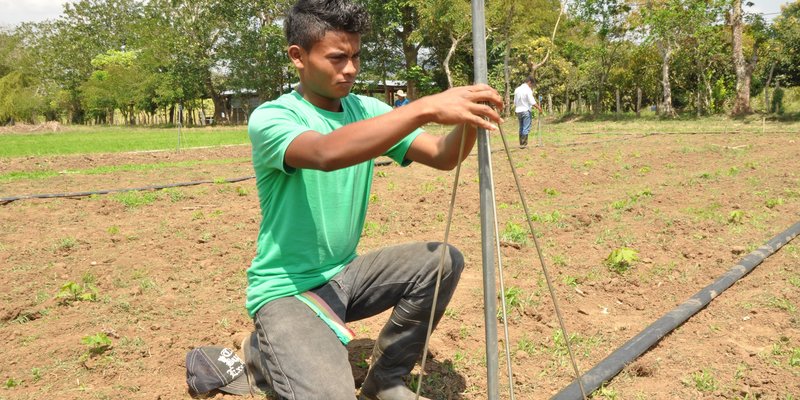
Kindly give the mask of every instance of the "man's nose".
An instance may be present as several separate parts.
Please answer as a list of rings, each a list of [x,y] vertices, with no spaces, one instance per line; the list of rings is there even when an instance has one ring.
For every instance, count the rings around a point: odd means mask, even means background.
[[[354,75],[358,72],[359,64],[358,66],[358,61],[353,59],[349,59],[345,66],[343,70],[343,74],[348,75]]]

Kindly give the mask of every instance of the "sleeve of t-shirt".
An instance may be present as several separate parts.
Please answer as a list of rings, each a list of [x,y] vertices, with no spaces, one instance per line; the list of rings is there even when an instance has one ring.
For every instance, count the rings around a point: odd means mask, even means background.
[[[248,132],[253,148],[253,160],[256,168],[264,168],[275,169],[291,175],[296,169],[285,164],[285,153],[289,145],[296,137],[311,129],[304,124],[299,116],[284,106],[276,104],[267,104],[254,111],[250,118],[248,126]]]
[[[413,141],[418,136],[425,131],[421,128],[417,128],[383,154],[385,156],[387,156],[402,166],[407,166],[413,162],[405,158],[405,156]],[[367,102],[367,111],[371,114],[370,118],[392,111],[392,107],[385,103],[376,99],[372,99]]]

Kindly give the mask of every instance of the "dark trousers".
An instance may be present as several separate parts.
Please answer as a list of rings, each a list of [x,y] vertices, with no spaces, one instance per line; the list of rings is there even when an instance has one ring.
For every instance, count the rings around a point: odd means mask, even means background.
[[[421,352],[430,315],[441,253],[442,244],[429,242],[404,244],[385,248],[357,257],[329,282],[313,291],[324,300],[343,321],[350,322],[372,317],[399,304],[404,310],[395,310],[387,323],[396,326],[413,320],[418,328],[420,323],[426,329],[413,329],[413,346],[404,348],[403,352]],[[331,329],[305,304],[293,297],[285,297],[268,303],[258,310],[254,318],[260,349],[266,357],[267,367],[275,392],[284,399],[297,400],[354,400],[355,386],[348,358],[348,352]],[[451,246],[446,254],[435,319],[441,318],[458,282],[464,264],[462,254]],[[404,318],[394,322],[391,318]]]

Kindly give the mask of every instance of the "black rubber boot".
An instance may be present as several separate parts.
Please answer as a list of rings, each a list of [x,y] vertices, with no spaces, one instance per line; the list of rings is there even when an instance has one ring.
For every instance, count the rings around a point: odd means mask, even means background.
[[[429,310],[424,311],[402,299],[392,312],[392,316],[383,328],[373,349],[372,364],[361,388],[361,400],[415,400],[416,393],[407,387],[403,378],[410,374],[416,362],[421,356],[427,331],[427,324],[429,317]],[[441,308],[437,307],[434,328],[444,311],[445,304]],[[420,400],[431,400],[420,395]]]

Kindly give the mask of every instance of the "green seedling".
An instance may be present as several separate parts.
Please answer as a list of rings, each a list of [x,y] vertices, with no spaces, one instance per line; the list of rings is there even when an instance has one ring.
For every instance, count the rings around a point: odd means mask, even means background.
[[[510,221],[506,223],[505,229],[501,233],[501,240],[504,241],[518,244],[523,245],[527,244],[528,240],[528,234],[526,230],[521,227],[523,226]]]
[[[621,274],[627,271],[632,267],[634,262],[638,261],[638,252],[632,248],[622,247],[612,251],[606,259],[604,263],[610,270]]]
[[[718,389],[718,384],[716,380],[717,379],[713,376],[712,372],[707,369],[702,369],[704,370],[692,373],[691,378],[694,386],[698,391],[705,392],[712,392]]]
[[[731,211],[728,217],[728,222],[731,224],[737,224],[737,225],[742,223],[745,216],[744,211],[740,210],[733,210],[735,211]]]
[[[5,381],[4,386],[6,389],[10,389],[21,385],[23,381],[19,381],[13,378],[9,378]]]
[[[71,281],[65,283],[59,290],[55,297],[60,305],[68,305],[74,302],[84,301],[88,301],[92,302],[97,301],[97,290],[92,283],[85,282],[80,285]]]
[[[544,191],[545,194],[549,196],[554,197],[558,195],[559,193],[555,189],[551,188],[545,188]]]
[[[800,347],[792,349],[792,352],[789,357],[788,362],[789,366],[794,367],[800,367]]]
[[[130,192],[119,193],[113,196],[114,200],[124,205],[128,209],[132,209],[151,204],[155,202],[158,198],[158,194],[154,192],[142,192],[132,191]]]
[[[88,347],[88,354],[91,356],[100,355],[104,353],[109,350],[112,346],[112,342],[110,338],[104,333],[101,332],[94,335],[86,336],[81,339],[81,343]]]
[[[237,195],[243,197],[243,196],[247,196],[249,193],[249,191],[247,189],[240,186],[237,186],[235,190],[236,190]]]
[[[772,209],[780,205],[784,204],[784,200],[781,198],[770,198],[765,201],[765,203],[766,207]]]

